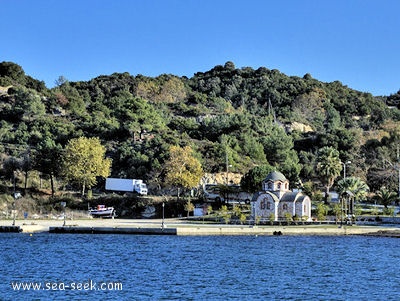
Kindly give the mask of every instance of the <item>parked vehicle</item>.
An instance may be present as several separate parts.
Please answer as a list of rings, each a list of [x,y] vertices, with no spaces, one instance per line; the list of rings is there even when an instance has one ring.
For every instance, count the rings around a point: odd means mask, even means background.
[[[106,190],[114,191],[129,192],[133,192],[137,193],[141,195],[147,195],[148,191],[147,186],[143,181],[144,180],[136,179],[131,179],[111,178],[106,178],[106,182],[105,187]]]
[[[211,202],[234,203],[244,203],[249,204],[252,197],[252,194],[242,190],[240,185],[225,185],[211,184],[207,184],[203,186],[204,197],[207,202]]]

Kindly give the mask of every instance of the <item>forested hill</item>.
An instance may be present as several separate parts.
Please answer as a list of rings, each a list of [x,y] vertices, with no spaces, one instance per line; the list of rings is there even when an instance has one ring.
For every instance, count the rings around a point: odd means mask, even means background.
[[[281,171],[294,183],[304,182],[318,178],[315,167],[317,151],[326,145],[337,149],[343,162],[352,161],[347,171],[366,181],[372,189],[378,189],[383,183],[395,185],[394,172],[386,162],[396,162],[396,148],[400,144],[399,109],[400,91],[392,95],[378,97],[346,87],[339,81],[324,83],[307,74],[301,77],[288,76],[278,71],[261,67],[255,70],[249,67],[236,68],[231,61],[205,72],[199,72],[190,78],[164,74],[157,77],[133,76],[128,73],[116,73],[106,76],[102,75],[88,81],[72,82],[61,76],[53,89],[48,89],[43,82],[26,75],[22,67],[12,62],[1,62],[0,67],[0,149],[3,165],[3,177],[7,176],[6,162],[12,158],[23,159],[29,149],[32,153],[30,167],[43,173],[57,173],[49,158],[46,164],[38,152],[46,147],[63,148],[70,139],[82,136],[89,137],[99,137],[107,149],[107,154],[112,160],[112,176],[141,178],[152,184],[163,185],[163,165],[168,155],[170,145],[190,145],[201,162],[204,171],[212,173],[225,170],[228,163],[230,170],[245,174],[257,166],[270,166]]]

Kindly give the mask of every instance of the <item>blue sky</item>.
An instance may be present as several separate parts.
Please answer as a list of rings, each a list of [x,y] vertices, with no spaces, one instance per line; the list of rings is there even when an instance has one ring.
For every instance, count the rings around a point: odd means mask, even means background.
[[[208,70],[231,60],[237,68],[245,67],[277,69],[288,75],[301,76],[309,72],[316,79],[326,82],[338,80],[350,88],[378,95],[388,95],[397,92],[400,88],[400,1],[393,0],[220,0],[21,0],[0,0],[2,14],[0,20],[1,31],[0,50],[0,61],[12,61],[22,66],[26,74],[45,82],[50,88],[61,74],[71,81],[88,80],[100,75],[107,75],[117,72],[128,72],[133,75],[157,76],[164,73],[190,77],[196,72]]]

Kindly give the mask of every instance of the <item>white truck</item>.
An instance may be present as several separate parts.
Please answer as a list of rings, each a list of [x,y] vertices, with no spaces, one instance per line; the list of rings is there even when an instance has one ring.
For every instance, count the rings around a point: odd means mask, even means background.
[[[211,184],[207,184],[203,186],[204,193],[204,197],[207,202],[214,202],[233,203],[231,204],[238,203],[242,203],[249,204],[252,198],[252,194],[244,191],[241,189],[240,185],[230,185],[226,186],[226,185]]]
[[[132,179],[110,178],[106,178],[106,182],[105,187],[106,190],[114,191],[133,192],[137,193],[141,195],[147,195],[148,191],[147,186],[143,181],[144,180],[136,179]]]

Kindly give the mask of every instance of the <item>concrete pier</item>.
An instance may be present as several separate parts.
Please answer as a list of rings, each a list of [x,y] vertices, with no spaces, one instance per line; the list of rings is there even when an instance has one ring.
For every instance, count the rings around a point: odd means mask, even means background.
[[[4,233],[11,232],[17,233],[22,232],[22,229],[18,226],[12,225],[10,226],[0,226],[0,233]]]
[[[125,234],[148,235],[177,235],[177,228],[168,228],[164,229],[158,228],[133,228],[101,227],[49,227],[49,233],[57,233],[62,234],[60,233],[81,234]]]
[[[65,226],[62,220],[17,220],[15,226],[11,226],[12,221],[8,220],[0,220],[0,232],[45,233],[73,233],[78,234],[82,233],[95,234],[125,234],[148,235],[195,235],[199,236],[224,235],[250,235],[267,236],[280,235],[284,236],[289,235],[324,235],[328,236],[341,235],[366,235],[400,237],[400,227],[394,227],[358,225],[325,225],[321,224],[299,225],[276,226],[266,225],[259,226],[247,225],[230,225],[210,223],[205,223],[183,219],[165,219],[164,223],[159,219],[83,219],[81,220],[67,220]]]

